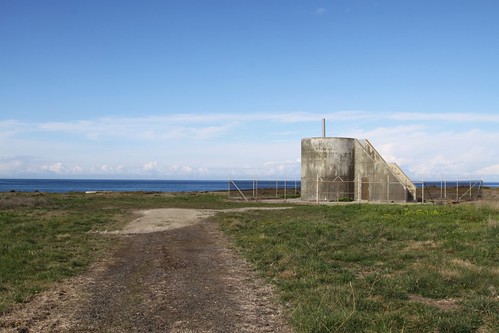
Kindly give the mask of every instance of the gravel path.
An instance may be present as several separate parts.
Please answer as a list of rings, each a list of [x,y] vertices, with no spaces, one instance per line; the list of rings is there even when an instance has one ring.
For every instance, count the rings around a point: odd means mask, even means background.
[[[121,231],[113,232],[119,243],[115,250],[106,260],[95,265],[87,274],[77,277],[50,290],[2,318],[4,327],[0,329],[7,332],[292,332],[282,319],[282,309],[276,304],[272,288],[256,275],[247,263],[231,248],[216,222],[208,218],[215,212],[206,210],[161,209],[142,212],[143,216],[131,223]]]

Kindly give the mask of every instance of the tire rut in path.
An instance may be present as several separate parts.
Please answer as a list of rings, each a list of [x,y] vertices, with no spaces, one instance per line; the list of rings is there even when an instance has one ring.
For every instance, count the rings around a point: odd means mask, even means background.
[[[50,324],[50,331],[55,332],[292,332],[282,321],[282,310],[275,302],[271,287],[253,273],[247,262],[241,258],[230,247],[226,238],[220,230],[216,222],[205,219],[199,223],[165,231],[121,236],[121,244],[108,260],[104,268],[96,271],[81,288],[77,304],[59,304],[53,311],[66,312],[56,317],[67,317],[64,326]],[[28,332],[37,332],[35,327]]]

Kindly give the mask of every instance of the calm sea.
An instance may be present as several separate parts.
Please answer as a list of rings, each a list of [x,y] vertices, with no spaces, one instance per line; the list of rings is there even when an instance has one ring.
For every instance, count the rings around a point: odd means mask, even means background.
[[[227,180],[133,180],[98,180],[52,179],[0,179],[0,192],[43,192],[62,193],[75,192],[98,191],[131,192],[137,191],[152,192],[192,192],[223,191],[227,190],[229,184]],[[300,181],[278,181],[278,188],[300,189]],[[240,190],[247,189],[252,189],[254,185],[253,180],[240,180],[234,181]],[[276,188],[276,181],[268,180],[262,181],[261,179],[258,183],[258,188]],[[499,187],[499,182],[484,182],[482,186],[495,187]],[[439,181],[424,182],[429,185],[441,186]],[[457,185],[455,182],[446,182],[448,187]],[[459,182],[459,185],[464,186],[468,183],[464,180]],[[421,184],[416,182],[416,187],[421,187]],[[236,189],[232,185],[231,189]]]
[[[480,181],[478,180],[461,180],[459,181],[445,181],[447,182],[439,181],[426,181],[424,182],[426,186],[447,187],[455,187],[458,185],[461,187],[469,186],[473,186],[476,187],[480,185]],[[482,186],[486,187],[497,188],[499,187],[499,182],[487,182],[483,181]],[[422,188],[421,181],[414,181],[414,185],[415,184],[417,188]]]
[[[137,191],[152,192],[193,192],[222,191],[227,190],[229,184],[227,180],[213,181],[209,180],[99,180],[51,179],[0,179],[0,192],[43,192],[62,193],[75,192],[98,191],[131,192]],[[278,181],[279,188],[295,188],[300,186],[300,181]],[[240,190],[253,188],[253,181],[249,180],[234,181]],[[272,181],[258,181],[258,188],[276,188],[276,180]],[[231,189],[235,189],[233,185]]]

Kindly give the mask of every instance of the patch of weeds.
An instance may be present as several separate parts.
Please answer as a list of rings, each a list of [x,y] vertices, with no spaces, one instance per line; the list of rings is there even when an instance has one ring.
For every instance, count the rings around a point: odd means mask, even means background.
[[[8,193],[0,193],[0,210],[14,209],[22,207],[27,208],[32,208],[44,205],[47,201],[43,194]]]
[[[354,199],[348,196],[345,197],[342,197],[337,200],[340,202],[352,202],[353,200]]]

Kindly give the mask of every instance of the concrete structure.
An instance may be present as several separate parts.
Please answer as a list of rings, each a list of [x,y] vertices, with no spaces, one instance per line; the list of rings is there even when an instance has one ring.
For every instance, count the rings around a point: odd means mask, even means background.
[[[375,149],[368,140],[359,140],[352,138],[328,137],[302,139],[301,148],[301,199],[307,201],[375,201],[400,202],[415,201],[416,187],[396,164],[388,164]]]

